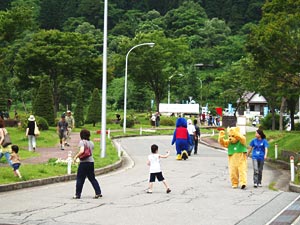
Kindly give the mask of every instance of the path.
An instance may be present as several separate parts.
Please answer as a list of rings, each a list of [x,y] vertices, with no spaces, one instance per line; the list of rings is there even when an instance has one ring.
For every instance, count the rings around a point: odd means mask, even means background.
[[[72,155],[74,155],[78,150],[77,146],[80,140],[80,136],[78,132],[73,132],[71,135],[70,146],[65,146],[65,150],[60,150],[60,147],[59,142],[56,147],[40,148],[38,146],[36,151],[41,154],[40,155],[36,157],[32,157],[27,159],[22,160],[22,163],[27,164],[33,164],[46,163],[51,158],[56,158],[67,159],[68,153],[70,151],[72,151]],[[38,138],[37,140],[37,147],[38,145]]]

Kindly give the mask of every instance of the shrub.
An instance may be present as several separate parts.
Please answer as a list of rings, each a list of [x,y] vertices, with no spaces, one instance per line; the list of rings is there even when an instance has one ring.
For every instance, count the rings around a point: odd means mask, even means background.
[[[262,129],[267,130],[271,130],[272,128],[272,114],[268,114],[267,116],[262,119],[261,120],[261,125]],[[278,130],[279,128],[279,122],[280,116],[277,114],[275,114],[275,130]],[[288,120],[287,119],[283,119],[283,127],[287,127],[286,126],[288,122]]]
[[[131,118],[126,118],[126,128],[132,128],[134,125],[135,124],[133,119]],[[121,121],[120,126],[123,127],[124,120],[122,118]]]
[[[294,129],[297,131],[300,131],[300,123],[295,123],[294,125]]]
[[[5,121],[5,126],[8,127],[17,127],[19,122],[19,120],[12,119],[3,120]]]
[[[40,130],[47,130],[49,129],[49,125],[46,119],[45,118],[36,116],[35,118],[38,126]],[[23,115],[22,117],[20,117],[21,126],[23,130],[27,130],[26,129],[28,125],[28,116],[24,117]]]
[[[37,117],[36,120],[38,126],[40,130],[47,130],[49,129],[49,125],[46,119],[42,117]]]
[[[175,126],[175,121],[171,118],[162,118],[160,121],[160,125],[169,126]]]

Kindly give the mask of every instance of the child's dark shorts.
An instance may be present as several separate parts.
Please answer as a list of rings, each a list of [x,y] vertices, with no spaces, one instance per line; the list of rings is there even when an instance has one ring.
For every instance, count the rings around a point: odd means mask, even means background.
[[[163,174],[162,176],[162,172],[158,172],[156,173],[150,173],[150,177],[149,182],[155,182],[155,178],[157,178],[158,181],[163,181],[164,179]]]
[[[18,170],[21,164],[19,163],[15,163],[11,166],[13,166],[14,171]]]

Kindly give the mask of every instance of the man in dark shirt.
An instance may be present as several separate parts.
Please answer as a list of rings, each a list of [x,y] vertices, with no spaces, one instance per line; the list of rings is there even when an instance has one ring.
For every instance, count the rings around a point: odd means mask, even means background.
[[[64,146],[67,138],[68,124],[65,119],[65,115],[62,115],[60,120],[57,125],[57,132],[59,136],[61,148],[61,150],[64,150]]]

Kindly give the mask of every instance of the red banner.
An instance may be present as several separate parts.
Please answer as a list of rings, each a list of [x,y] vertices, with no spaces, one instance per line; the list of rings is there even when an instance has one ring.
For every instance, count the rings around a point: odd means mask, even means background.
[[[222,108],[221,107],[217,107],[216,109],[216,113],[220,116],[222,116]]]

